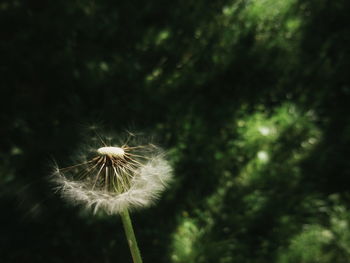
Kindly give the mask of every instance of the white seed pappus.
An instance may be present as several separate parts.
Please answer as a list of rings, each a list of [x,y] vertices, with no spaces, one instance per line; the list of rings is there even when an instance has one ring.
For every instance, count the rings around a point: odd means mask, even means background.
[[[109,214],[116,214],[121,212],[126,209],[131,210],[149,206],[155,202],[161,193],[167,186],[172,179],[172,169],[165,157],[164,152],[158,147],[152,144],[148,144],[138,145],[133,142],[133,138],[130,135],[125,142],[118,145],[110,140],[104,139],[98,135],[98,142],[94,146],[89,147],[90,151],[78,153],[80,157],[78,163],[72,165],[64,168],[55,167],[52,178],[63,198],[72,203],[82,205],[87,208],[93,208],[95,213],[100,210],[107,212]]]

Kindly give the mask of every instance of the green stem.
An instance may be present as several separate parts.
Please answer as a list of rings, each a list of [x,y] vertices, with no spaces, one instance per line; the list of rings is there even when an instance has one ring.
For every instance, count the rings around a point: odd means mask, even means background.
[[[121,217],[125,232],[127,240],[129,245],[133,260],[134,263],[142,263],[142,261],[139,249],[137,243],[132,224],[129,214],[127,209],[120,213]]]

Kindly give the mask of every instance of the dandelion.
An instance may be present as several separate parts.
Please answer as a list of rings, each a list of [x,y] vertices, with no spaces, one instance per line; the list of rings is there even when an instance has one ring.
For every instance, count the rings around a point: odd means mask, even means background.
[[[120,214],[130,247],[134,262],[142,262],[136,241],[128,211],[135,209],[149,206],[153,204],[171,180],[172,170],[160,148],[152,144],[137,145],[133,141],[133,135],[129,135],[128,139],[123,143],[116,144],[110,139],[102,139],[99,135],[97,142],[94,146],[88,148],[87,153],[83,152],[78,159],[78,163],[68,167],[62,168],[56,167],[52,177],[63,198],[74,204],[79,204],[93,209],[94,213],[98,211],[104,211],[109,214]]]

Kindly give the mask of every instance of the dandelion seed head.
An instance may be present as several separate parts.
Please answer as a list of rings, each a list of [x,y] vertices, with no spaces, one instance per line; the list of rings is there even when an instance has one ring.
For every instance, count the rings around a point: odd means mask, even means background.
[[[80,153],[80,161],[76,164],[63,168],[56,166],[52,175],[53,180],[57,185],[57,189],[61,194],[64,199],[74,204],[80,204],[87,208],[92,208],[95,213],[100,210],[107,212],[109,214],[116,214],[126,209],[130,210],[150,206],[159,198],[160,194],[172,180],[172,169],[165,157],[164,152],[158,147],[150,143],[141,145],[135,144],[131,134],[127,139],[120,143],[121,147],[113,146],[112,141],[108,140],[108,144],[101,136],[98,144],[94,139],[93,151],[89,146],[87,153]]]

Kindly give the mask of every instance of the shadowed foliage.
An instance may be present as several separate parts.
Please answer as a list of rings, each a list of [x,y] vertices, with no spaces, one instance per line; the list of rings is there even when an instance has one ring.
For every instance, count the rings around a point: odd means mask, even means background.
[[[143,1],[37,1],[7,0],[0,4],[1,33],[0,128],[0,193],[1,213],[0,262],[131,262],[120,219],[102,214],[93,215],[61,200],[48,180],[54,162],[67,163],[89,134],[93,125],[117,132],[136,131],[155,138],[168,152],[168,156],[175,169],[175,180],[155,207],[131,214],[144,262],[200,263],[204,262],[279,263],[348,262],[350,258],[349,204],[350,164],[348,160],[350,139],[349,105],[350,99],[350,62],[349,1],[314,0],[306,1],[297,0]]]

